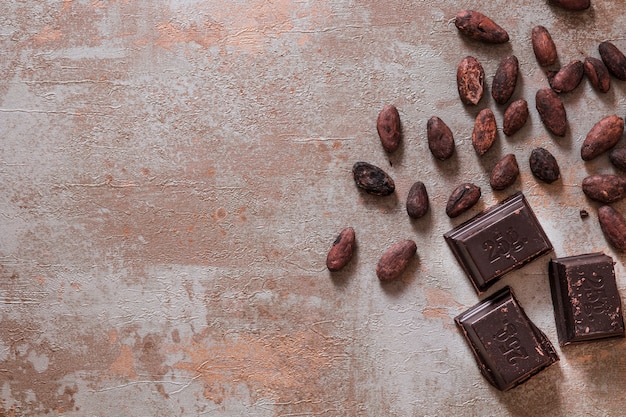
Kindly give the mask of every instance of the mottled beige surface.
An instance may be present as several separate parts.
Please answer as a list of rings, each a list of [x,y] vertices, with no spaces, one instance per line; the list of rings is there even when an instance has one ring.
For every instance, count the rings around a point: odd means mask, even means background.
[[[547,278],[548,258],[601,250],[615,258],[620,293],[626,298],[625,257],[609,248],[597,224],[596,204],[585,199],[579,184],[588,173],[612,171],[606,155],[584,164],[579,155],[580,144],[593,124],[608,114],[626,115],[626,83],[613,79],[609,94],[596,93],[586,80],[573,92],[563,96],[570,121],[567,137],[555,139],[544,130],[534,106],[534,92],[548,83],[531,50],[530,31],[537,23],[548,27],[557,45],[561,64],[597,53],[598,42],[610,38],[626,52],[624,0],[596,0],[589,11],[571,14],[548,6],[545,1],[380,1],[14,0],[0,3],[0,367],[0,416],[510,416],[619,416],[626,405],[626,340],[590,342],[557,350],[562,361],[512,391],[503,394],[486,384],[452,319],[479,299],[441,238],[447,230],[517,190],[524,192],[555,247],[554,252],[507,276],[495,288],[511,284],[531,319],[556,343],[556,333]],[[489,85],[500,59],[511,52],[519,58],[521,79],[513,98],[527,98],[531,112],[528,124],[512,138],[499,134],[495,148],[479,159],[469,141],[476,112],[490,106],[500,127],[504,109],[487,96],[476,109],[463,106],[455,89],[456,64],[468,54],[482,61]],[[498,47],[462,40],[451,20],[460,8],[478,8],[508,30],[512,41]],[[418,242],[418,255],[400,281],[381,285],[374,274],[377,260],[388,246],[407,237]],[[365,195],[355,188],[349,169],[359,159],[384,167],[396,180],[396,195],[381,198]],[[375,123],[379,110],[389,102],[399,107],[405,138],[400,150],[388,158],[378,140]],[[456,155],[441,163],[430,155],[425,138],[426,120],[438,114],[456,134]],[[325,269],[325,256],[340,229],[354,226],[359,249],[346,270],[332,275]],[[484,192],[478,207],[450,221],[443,210],[450,190],[465,180],[475,182]],[[548,186],[533,179],[526,160],[535,146],[547,147],[561,164],[562,179]],[[516,153],[522,175],[512,188],[495,194],[488,185],[489,170],[503,154]],[[432,209],[424,219],[410,221],[404,207],[407,192],[416,179],[427,184]],[[579,209],[589,210],[589,219],[580,219]]]

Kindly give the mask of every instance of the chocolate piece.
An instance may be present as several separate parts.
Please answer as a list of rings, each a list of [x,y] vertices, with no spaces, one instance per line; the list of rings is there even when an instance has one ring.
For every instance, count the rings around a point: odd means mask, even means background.
[[[591,253],[582,255],[551,259],[549,266],[549,272],[550,284],[559,344],[563,346],[571,343],[613,337],[625,337],[625,331],[619,292],[616,283],[613,258],[602,253]]]
[[[455,318],[456,324],[462,331],[474,355],[483,376],[493,385],[500,390],[506,391],[520,384],[547,367],[559,360],[557,353],[545,334],[541,332],[527,316],[508,285]]]
[[[523,194],[519,192],[446,233],[444,237],[455,256],[476,290],[480,294],[492,285],[503,275],[526,264],[536,258],[552,250],[552,245],[527,202]]]

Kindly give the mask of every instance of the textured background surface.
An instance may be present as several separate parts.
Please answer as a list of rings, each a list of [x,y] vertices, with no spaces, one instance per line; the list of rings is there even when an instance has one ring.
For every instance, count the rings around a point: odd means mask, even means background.
[[[598,94],[585,79],[576,91],[563,96],[571,125],[566,138],[554,139],[544,129],[534,108],[534,92],[548,83],[531,50],[530,29],[545,24],[556,41],[561,63],[596,55],[599,41],[610,39],[624,51],[624,0],[595,1],[587,12],[570,13],[548,6],[544,0],[511,2],[387,1],[13,0],[0,3],[0,416],[328,416],[621,415],[626,404],[626,340],[599,341],[558,349],[562,361],[512,391],[502,394],[485,383],[452,318],[479,300],[443,241],[442,233],[517,190],[525,192],[556,250],[502,280],[494,289],[511,284],[531,319],[557,343],[546,269],[549,258],[601,250],[615,258],[620,292],[626,297],[625,258],[608,247],[596,220],[597,205],[584,198],[579,184],[588,173],[611,172],[606,155],[585,164],[578,155],[581,142],[595,122],[608,114],[626,115],[626,83],[613,79],[610,93]],[[500,59],[511,52],[520,59],[521,79],[514,97],[526,97],[532,114],[526,128],[511,138],[500,134],[495,147],[479,159],[469,141],[475,114],[485,106],[493,109],[500,127],[503,110],[488,94],[476,109],[462,106],[455,89],[456,64],[468,54],[482,61],[489,85]],[[451,20],[460,8],[478,8],[507,29],[512,39],[507,45],[485,46],[461,39]],[[418,257],[399,281],[381,286],[373,270],[383,250],[405,237],[418,242]],[[359,159],[381,166],[395,178],[396,195],[378,199],[357,191],[349,169]],[[405,138],[401,149],[389,158],[381,148],[375,129],[376,114],[389,102],[400,110]],[[426,120],[438,114],[455,132],[457,153],[444,163],[432,159],[425,140]],[[325,269],[325,256],[340,229],[353,225],[359,246],[355,259],[343,272],[332,275]],[[483,188],[480,205],[452,221],[443,212],[452,187],[469,180]],[[551,185],[539,184],[530,173],[526,159],[536,145],[551,150],[561,165],[562,179]],[[487,183],[492,164],[509,151],[516,154],[522,173],[514,187],[495,194]],[[416,179],[426,183],[432,206],[426,218],[411,222],[403,208],[407,191]],[[589,219],[580,219],[579,209],[589,210]]]

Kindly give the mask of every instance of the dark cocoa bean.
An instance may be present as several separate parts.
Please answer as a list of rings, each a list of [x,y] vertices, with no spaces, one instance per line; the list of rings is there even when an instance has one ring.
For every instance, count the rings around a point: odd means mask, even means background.
[[[626,171],[626,150],[625,146],[620,148],[614,148],[610,151],[609,155],[609,159],[611,163],[617,168],[623,171]]]
[[[446,214],[451,218],[456,217],[468,210],[477,203],[481,196],[481,188],[471,183],[463,183],[456,188],[451,194],[446,205]]]
[[[503,58],[497,69],[493,80],[491,94],[497,104],[506,104],[512,96],[516,88],[519,71],[519,62],[516,56],[512,55]]]
[[[577,11],[581,11],[590,8],[590,0],[549,0],[550,3],[554,5],[562,8],[568,10]]]
[[[584,74],[584,68],[583,63],[579,60],[574,60],[561,68],[554,76],[549,78],[550,87],[557,93],[565,93],[573,91],[581,82]]]
[[[427,212],[429,208],[429,200],[426,188],[423,182],[417,180],[412,186],[409,191],[406,203],[406,208],[408,215],[412,218],[417,219],[423,217]]]
[[[427,139],[429,148],[434,157],[440,160],[445,160],[451,157],[454,152],[455,146],[453,134],[449,127],[437,116],[432,116],[427,123]]]
[[[326,263],[327,269],[334,272],[340,270],[347,265],[352,258],[356,244],[355,235],[355,231],[351,226],[341,231],[336,239],[327,255]]]
[[[487,108],[480,111],[476,118],[472,135],[472,143],[476,153],[480,156],[484,155],[494,144],[497,134],[497,128],[495,116],[490,109]]]
[[[357,162],[353,165],[352,172],[356,185],[368,193],[376,195],[385,196],[394,192],[395,188],[395,184],[392,178],[387,173],[377,166],[364,162]]]
[[[516,158],[514,154],[506,154],[494,167],[490,176],[490,186],[495,190],[503,190],[514,183],[519,175],[519,167]]]
[[[380,140],[383,147],[386,152],[391,153],[395,152],[398,148],[402,137],[401,122],[399,113],[396,107],[392,105],[385,105],[379,114],[377,120],[377,129]]]
[[[626,220],[623,215],[610,206],[606,205],[600,207],[598,210],[598,217],[601,229],[603,232],[607,240],[612,246],[620,251],[626,251]]]
[[[379,261],[376,268],[377,277],[382,281],[390,281],[399,278],[408,266],[411,259],[415,256],[417,248],[416,243],[411,240],[403,240],[393,245],[384,252]]]
[[[600,42],[598,49],[603,62],[611,74],[620,80],[626,81],[626,56],[615,45],[608,41]]]
[[[525,124],[528,118],[529,114],[528,106],[526,100],[522,99],[519,99],[512,102],[507,108],[503,116],[503,131],[505,135],[510,136],[519,131]]]
[[[620,200],[626,197],[626,179],[614,174],[593,174],[583,179],[582,185],[582,189],[585,195],[591,199],[607,204],[609,204]]]
[[[509,36],[507,32],[490,18],[479,12],[471,10],[462,10],[457,13],[455,20],[455,25],[461,34],[475,40],[487,43],[497,44],[509,42]]]
[[[544,67],[552,65],[557,61],[557,50],[554,42],[548,30],[544,26],[538,25],[533,28],[532,31],[531,37],[534,54],[540,66]]]
[[[621,138],[624,131],[624,119],[616,115],[612,115],[602,119],[594,125],[587,135],[581,147],[581,156],[583,160],[588,161],[593,159],[614,147]]]
[[[603,93],[609,92],[610,87],[610,74],[606,66],[601,60],[594,57],[587,57],[583,64],[584,72],[592,86],[597,90]]]
[[[550,88],[544,87],[546,88],[539,89],[536,94],[536,108],[545,127],[553,134],[557,136],[565,136],[567,129],[567,117],[564,105],[561,99],[555,91]]]
[[[467,105],[477,105],[481,99],[484,91],[484,83],[485,73],[483,67],[477,59],[471,56],[466,56],[459,64],[457,68],[457,84],[458,92],[462,102]]]
[[[529,160],[530,169],[533,175],[540,180],[547,183],[551,183],[557,180],[560,176],[560,170],[556,159],[549,151],[544,148],[536,148],[531,153]]]

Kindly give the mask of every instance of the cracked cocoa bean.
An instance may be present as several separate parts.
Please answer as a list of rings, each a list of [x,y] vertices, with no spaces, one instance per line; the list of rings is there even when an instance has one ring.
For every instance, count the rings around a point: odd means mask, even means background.
[[[399,278],[408,266],[411,259],[415,256],[417,248],[416,243],[412,240],[402,240],[386,250],[381,257],[376,267],[376,274],[380,281],[391,281]]]
[[[466,56],[459,64],[457,68],[457,89],[462,102],[467,105],[477,105],[481,99],[484,92],[484,84],[485,72],[480,62],[475,58],[471,56]]]
[[[504,104],[510,100],[516,88],[519,71],[519,62],[516,56],[512,55],[503,58],[497,69],[493,80],[491,94],[497,104]]]
[[[557,61],[557,50],[554,42],[548,30],[544,26],[538,25],[533,28],[531,34],[532,47],[536,58],[540,66],[544,67],[552,65]]]
[[[355,183],[360,188],[370,194],[385,196],[395,192],[395,184],[392,178],[387,173],[377,166],[364,162],[356,162],[353,166],[352,171]]]
[[[486,43],[497,44],[509,42],[509,36],[506,30],[497,24],[490,18],[479,12],[472,10],[462,10],[457,13],[455,20],[455,25],[461,34],[475,40]]]
[[[396,107],[392,105],[385,105],[379,114],[377,120],[377,129],[380,140],[383,147],[386,152],[391,153],[395,152],[398,148],[402,137],[401,122],[399,113]]]
[[[528,106],[526,100],[522,99],[519,99],[512,102],[507,108],[503,116],[503,131],[505,135],[510,136],[519,131],[525,124],[528,118],[529,114]]]
[[[549,77],[549,84],[554,91],[558,93],[565,93],[573,91],[581,82],[584,74],[584,68],[583,63],[579,60],[574,60],[563,67],[551,77]]]
[[[581,158],[586,161],[590,161],[598,156],[614,147],[621,138],[624,131],[624,119],[616,115],[612,115],[602,119],[594,125],[587,135],[581,147]]]
[[[554,5],[562,8],[567,10],[578,11],[587,10],[590,6],[590,0],[549,0],[550,3]]]
[[[437,116],[432,116],[427,123],[427,139],[429,148],[434,157],[440,160],[445,160],[451,157],[454,152],[455,146],[453,134],[449,127]]]
[[[567,127],[567,117],[564,105],[561,99],[555,91],[550,88],[546,87],[538,90],[536,94],[536,108],[545,127],[554,135],[563,137],[566,133]]]
[[[591,85],[597,90],[603,93],[609,92],[610,86],[610,74],[606,66],[601,60],[594,57],[587,57],[583,64],[584,73],[587,77]]]
[[[535,177],[540,180],[547,183],[552,183],[560,177],[560,170],[555,157],[546,149],[541,147],[533,150],[531,153],[529,160],[530,170]]]
[[[476,118],[472,135],[472,143],[476,153],[480,156],[484,155],[494,144],[497,134],[497,128],[495,116],[490,109],[487,108],[480,111]]]
[[[626,251],[626,220],[623,215],[610,206],[606,205],[600,207],[598,210],[598,217],[601,229],[607,240],[612,246],[620,251]]]
[[[626,179],[614,174],[594,174],[584,178],[582,184],[582,189],[585,195],[591,199],[607,204],[609,204],[620,200],[626,197]]]
[[[625,146],[620,148],[614,148],[610,151],[609,155],[609,159],[611,163],[617,168],[623,171],[626,171],[626,150]]]
[[[429,200],[426,188],[423,182],[417,180],[412,186],[409,191],[406,203],[406,207],[407,213],[411,218],[416,219],[423,217],[427,212],[429,208]]]
[[[611,74],[620,80],[626,81],[626,56],[612,43],[608,41],[600,42],[598,49],[603,62]]]
[[[506,154],[494,167],[490,176],[490,186],[495,190],[503,190],[513,184],[519,176],[519,167],[516,158],[514,154]]]
[[[446,205],[446,214],[451,218],[457,217],[475,205],[481,197],[481,188],[471,183],[463,183],[456,188],[451,194]]]
[[[327,255],[326,264],[329,271],[335,272],[340,270],[347,265],[353,256],[356,241],[355,238],[355,230],[351,227],[343,229],[337,237]]]

